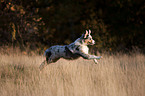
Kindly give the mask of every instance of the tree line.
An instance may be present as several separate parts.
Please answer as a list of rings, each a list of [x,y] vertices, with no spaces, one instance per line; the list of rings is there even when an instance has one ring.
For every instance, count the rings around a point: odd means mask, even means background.
[[[72,42],[80,36],[87,29],[91,29],[93,37],[96,41],[96,45],[91,47],[99,50],[114,51],[127,50],[131,50],[134,46],[144,50],[145,44],[145,37],[144,39],[145,33],[145,8],[144,4],[145,4],[144,0],[1,0],[0,3],[0,46],[10,45],[14,47],[18,46],[22,49],[31,48],[29,49],[43,48],[58,44],[68,44]]]

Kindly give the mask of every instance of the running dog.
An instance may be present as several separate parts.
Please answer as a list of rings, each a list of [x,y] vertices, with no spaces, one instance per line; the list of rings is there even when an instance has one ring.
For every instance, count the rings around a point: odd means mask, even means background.
[[[61,58],[68,59],[68,60],[72,60],[76,59],[80,57],[83,57],[85,59],[89,59],[87,60],[93,59],[95,63],[98,63],[96,59],[98,59],[102,58],[102,56],[98,56],[92,55],[89,54],[89,49],[87,45],[94,45],[95,43],[95,42],[92,38],[91,34],[91,30],[90,29],[88,33],[87,29],[86,32],[79,38],[72,43],[71,44],[62,46],[58,45],[53,46],[46,50],[44,54],[46,56],[46,60],[44,60],[41,64],[39,68],[41,70],[47,65],[51,63],[53,63],[57,61]]]

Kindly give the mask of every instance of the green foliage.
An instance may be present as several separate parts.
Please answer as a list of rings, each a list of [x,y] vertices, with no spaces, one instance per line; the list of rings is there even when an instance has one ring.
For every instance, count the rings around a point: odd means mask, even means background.
[[[144,14],[145,9],[144,4],[144,0],[89,0],[56,0],[1,0],[0,3],[0,45],[5,45],[9,44],[9,45],[13,44],[13,46],[20,46],[24,49],[27,47],[34,49],[38,47],[42,47],[49,46],[57,44],[68,44],[72,42],[80,36],[86,29],[92,29],[92,34],[95,40],[96,40],[96,44],[95,48],[100,49],[108,50],[112,49],[115,51],[125,49],[131,49],[133,45],[143,49],[144,47],[145,37],[144,39],[145,33],[144,34],[145,29]]]

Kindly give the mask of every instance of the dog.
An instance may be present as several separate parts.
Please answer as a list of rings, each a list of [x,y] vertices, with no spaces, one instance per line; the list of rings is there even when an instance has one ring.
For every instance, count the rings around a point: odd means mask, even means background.
[[[83,35],[72,43],[68,45],[60,46],[62,45],[56,45],[51,47],[46,50],[44,54],[46,57],[46,58],[41,64],[39,67],[40,71],[41,70],[46,66],[51,63],[53,63],[57,61],[61,58],[68,59],[68,60],[72,60],[76,59],[80,57],[83,57],[85,59],[89,59],[87,60],[93,59],[95,63],[97,63],[99,62],[95,59],[99,59],[103,57],[102,56],[98,56],[92,55],[89,54],[89,50],[88,45],[94,45],[95,43],[95,42],[92,38],[91,34],[91,30],[87,31],[87,29],[84,34],[81,34]]]

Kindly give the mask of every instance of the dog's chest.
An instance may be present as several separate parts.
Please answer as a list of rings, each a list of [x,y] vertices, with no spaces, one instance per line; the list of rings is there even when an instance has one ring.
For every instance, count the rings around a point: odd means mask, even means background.
[[[87,54],[88,54],[89,48],[87,46],[83,45],[81,46],[80,46],[79,50],[84,53]]]

